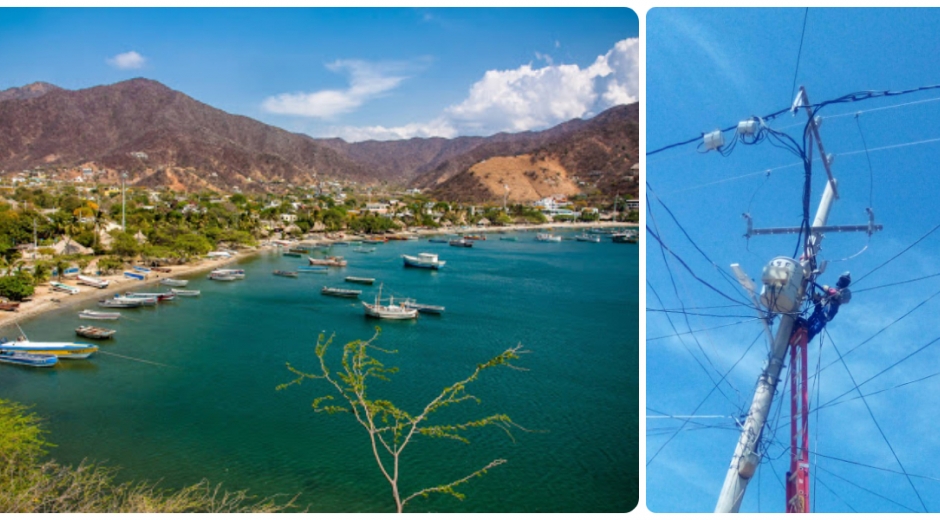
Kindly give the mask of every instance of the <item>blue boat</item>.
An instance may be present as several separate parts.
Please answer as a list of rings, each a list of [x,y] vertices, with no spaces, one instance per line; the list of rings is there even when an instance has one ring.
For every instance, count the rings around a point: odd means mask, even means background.
[[[14,351],[0,350],[0,363],[4,363],[17,365],[43,368],[52,367],[58,363],[58,357],[55,355],[46,355],[32,354],[20,351]]]
[[[124,276],[130,278],[138,280],[143,280],[145,279],[145,275],[137,273],[129,272],[123,272]]]
[[[136,271],[144,273],[149,273],[152,271],[148,268],[137,266],[133,266],[132,268]]]

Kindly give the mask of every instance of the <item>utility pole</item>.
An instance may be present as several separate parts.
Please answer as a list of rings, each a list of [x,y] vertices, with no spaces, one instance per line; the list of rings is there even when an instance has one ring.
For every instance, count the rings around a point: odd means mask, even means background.
[[[715,509],[716,513],[734,513],[738,512],[749,482],[757,470],[763,454],[759,452],[759,445],[791,340],[797,314],[816,275],[821,273],[816,267],[816,258],[824,232],[833,231],[855,231],[866,230],[870,233],[881,228],[870,221],[868,226],[826,226],[833,201],[837,198],[836,182],[831,173],[831,156],[826,155],[819,137],[818,120],[810,119],[808,128],[811,133],[807,149],[808,161],[812,164],[812,142],[814,138],[822,155],[821,159],[829,178],[819,204],[812,226],[807,232],[803,253],[792,275],[801,281],[796,296],[781,306],[775,302],[776,308],[771,311],[780,314],[780,322],[764,368],[758,379],[752,402],[737,444]],[[788,233],[800,232],[801,228],[752,229],[748,222],[748,235]],[[805,89],[801,86],[794,108],[805,107],[808,114],[812,117]],[[783,258],[784,263],[797,261],[789,258]],[[783,257],[779,257],[771,262],[775,264]]]
[[[122,232],[126,232],[126,224],[125,203],[125,182],[127,178],[127,175],[126,171],[121,173],[122,187]]]

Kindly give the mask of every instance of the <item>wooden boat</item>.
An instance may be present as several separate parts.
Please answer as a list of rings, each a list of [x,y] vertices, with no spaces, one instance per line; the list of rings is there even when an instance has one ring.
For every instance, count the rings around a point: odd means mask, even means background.
[[[373,285],[375,280],[374,278],[355,277],[351,276],[347,276],[345,279],[346,282],[367,285]]]
[[[174,289],[169,290],[174,294],[178,296],[191,297],[195,297],[201,294],[201,290],[185,290],[172,288]]]
[[[144,273],[150,273],[151,269],[145,267],[137,266],[132,266],[132,269],[139,272]]]
[[[11,352],[17,352],[37,355],[56,356],[60,359],[85,359],[98,351],[98,346],[86,343],[56,342],[36,342],[30,341],[24,337],[20,337],[15,341],[7,341],[5,337],[0,342],[0,350]]]
[[[400,304],[405,307],[410,309],[414,309],[421,313],[432,314],[441,314],[445,311],[445,307],[426,304],[417,303],[412,299],[407,299]]]
[[[77,277],[79,285],[80,284],[86,285],[98,288],[107,288],[111,281],[80,275]]]
[[[400,304],[396,305],[394,302],[394,297],[390,297],[388,305],[381,304],[381,293],[382,287],[380,284],[380,289],[373,304],[362,302],[366,316],[382,319],[403,320],[417,318],[418,312],[416,309],[407,308]]]
[[[188,285],[189,281],[187,280],[175,279],[171,278],[167,278],[160,281],[161,285],[173,287],[184,287]]]
[[[229,275],[234,276],[235,279],[245,279],[245,271],[242,269],[226,269],[218,268],[213,270],[210,274],[210,276],[213,274],[225,275]]]
[[[84,325],[86,326],[80,326],[75,329],[76,334],[80,336],[92,339],[111,339],[116,332],[115,330],[90,326]]]
[[[294,247],[296,248],[292,248],[288,249],[287,253],[290,253],[305,254],[308,252],[307,248],[301,247]]]
[[[438,270],[446,264],[446,262],[439,259],[437,254],[427,253],[419,253],[418,257],[407,255],[402,255],[405,267],[412,267]]]
[[[298,252],[286,252],[282,254],[282,256],[287,257],[293,257],[300,258],[304,253],[303,254]]]
[[[576,241],[583,242],[601,243],[601,239],[599,235],[594,235],[584,234],[575,237]]]
[[[511,237],[500,237],[500,240],[503,241],[510,241],[515,242],[517,241],[517,237],[513,236]]]
[[[343,267],[347,266],[348,262],[340,256],[330,256],[324,259],[316,259],[309,257],[308,258],[310,265],[321,266],[339,267]]]
[[[0,350],[0,363],[41,368],[47,368],[55,366],[58,362],[58,357],[54,355],[50,355],[34,354],[25,352]]]
[[[372,253],[376,251],[376,247],[358,247],[353,249],[354,252],[359,253]]]
[[[14,312],[18,310],[20,303],[16,302],[0,302],[0,310],[5,311]]]
[[[362,291],[358,290],[335,288],[328,287],[324,286],[321,290],[321,294],[332,296],[348,298],[358,298]]]
[[[156,299],[157,302],[167,301],[171,301],[175,299],[175,295],[171,292],[167,293],[164,292],[160,293],[127,292],[126,292],[124,296],[131,299],[142,299],[147,300],[152,299]]]
[[[143,305],[143,301],[116,297],[114,298],[104,300],[100,300],[98,304],[100,307],[111,308],[137,308]]]
[[[103,312],[91,310],[86,309],[79,313],[78,317],[83,319],[102,320],[118,320],[122,315],[118,312]]]
[[[556,235],[544,233],[540,233],[536,235],[536,241],[549,242],[561,242],[562,238]]]
[[[156,272],[165,273],[170,273],[172,272],[170,268],[164,267],[152,267],[151,270]]]
[[[145,275],[137,273],[125,271],[123,274],[125,277],[130,278],[137,280],[143,280],[147,277]]]
[[[449,243],[450,246],[459,247],[466,247],[468,248],[473,247],[473,242],[463,239],[458,239],[454,240],[450,240]]]
[[[449,241],[448,239],[442,238],[432,238],[428,240],[431,243],[448,243]]]
[[[293,278],[297,278],[298,276],[298,272],[287,271],[281,270],[276,270],[272,272],[276,276],[288,277]]]
[[[81,291],[78,288],[59,282],[52,281],[54,282],[50,282],[50,285],[54,291],[63,292],[72,295],[77,294]]]
[[[467,235],[463,237],[466,240],[486,240],[486,236],[484,235]]]

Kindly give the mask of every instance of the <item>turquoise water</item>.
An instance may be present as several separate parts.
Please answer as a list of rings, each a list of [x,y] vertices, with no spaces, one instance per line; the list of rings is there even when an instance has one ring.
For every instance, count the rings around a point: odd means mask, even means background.
[[[34,411],[48,420],[55,459],[73,464],[87,458],[122,467],[121,478],[157,480],[175,488],[207,478],[230,489],[249,488],[254,495],[301,494],[300,503],[314,512],[378,512],[395,510],[389,488],[376,466],[366,434],[351,416],[315,414],[310,403],[326,389],[314,380],[279,392],[274,387],[293,378],[284,365],[315,368],[314,346],[319,332],[335,333],[334,355],[346,341],[369,338],[378,324],[383,328],[377,344],[399,353],[381,357],[387,365],[401,368],[388,383],[376,383],[371,390],[415,414],[445,386],[468,376],[476,365],[520,342],[530,353],[517,363],[528,371],[492,370],[469,390],[483,402],[450,408],[440,421],[461,422],[503,412],[529,431],[514,431],[512,439],[496,428],[469,432],[470,444],[420,437],[406,451],[401,465],[403,494],[456,480],[500,457],[509,462],[459,488],[468,496],[463,502],[446,496],[412,500],[409,511],[484,512],[615,512],[633,509],[638,498],[638,249],[629,244],[534,241],[534,233],[519,233],[519,242],[499,241],[495,235],[468,250],[422,240],[378,245],[375,254],[356,254],[351,247],[334,247],[333,253],[347,256],[349,267],[293,279],[271,276],[272,270],[296,267],[304,260],[266,252],[240,262],[248,277],[237,282],[212,282],[199,275],[186,288],[202,289],[202,295],[148,309],[126,310],[117,325],[116,340],[99,343],[105,351],[168,365],[158,366],[100,354],[87,361],[65,361],[50,371],[0,365],[0,397],[35,405]],[[403,323],[365,319],[359,301],[320,296],[322,285],[363,289],[362,299],[372,300],[381,280],[385,295],[410,296],[423,303],[447,306],[446,313]],[[32,340],[73,340],[79,307],[52,313],[20,324]],[[440,272],[403,268],[399,255],[437,251],[448,264]],[[343,283],[347,275],[377,278],[376,287]]]

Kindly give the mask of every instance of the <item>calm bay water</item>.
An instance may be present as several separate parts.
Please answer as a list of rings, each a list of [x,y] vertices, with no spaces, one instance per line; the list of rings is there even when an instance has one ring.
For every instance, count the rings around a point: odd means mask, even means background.
[[[404,452],[401,484],[404,494],[460,478],[499,457],[509,462],[459,488],[468,498],[436,497],[409,502],[409,511],[488,512],[618,512],[634,508],[638,498],[638,248],[624,243],[535,243],[533,233],[518,233],[518,242],[500,241],[496,235],[468,250],[422,240],[378,245],[374,254],[359,254],[346,247],[335,246],[332,253],[347,256],[349,267],[292,279],[271,276],[272,270],[293,268],[307,261],[266,252],[237,264],[248,272],[245,280],[225,283],[194,276],[188,288],[202,289],[202,296],[147,309],[123,310],[115,340],[99,343],[105,351],[168,365],[162,367],[100,354],[87,361],[65,361],[49,372],[0,365],[0,397],[28,404],[47,421],[55,459],[72,464],[87,458],[123,468],[120,478],[158,480],[174,488],[207,478],[230,489],[248,488],[256,495],[301,493],[300,504],[318,512],[389,512],[395,508],[388,486],[375,464],[366,435],[351,416],[314,414],[310,402],[327,391],[313,380],[278,392],[274,387],[292,379],[284,363],[314,370],[316,335],[335,333],[333,361],[347,341],[370,338],[377,324],[383,328],[377,345],[398,351],[380,359],[401,370],[387,383],[375,383],[370,395],[386,397],[415,414],[445,386],[468,376],[476,365],[519,343],[529,351],[517,364],[528,371],[492,370],[469,388],[483,403],[453,406],[434,423],[461,422],[503,412],[528,431],[514,431],[512,439],[496,428],[469,432],[470,443],[420,438]],[[359,302],[319,295],[322,285],[363,289],[362,299],[371,301],[383,281],[383,295],[406,296],[448,308],[442,317],[423,315],[416,321],[394,322],[365,319]],[[73,340],[78,309],[58,311],[20,324],[32,340]],[[448,264],[440,272],[403,268],[400,255],[437,251]],[[343,283],[348,275],[377,278],[375,288]]]

